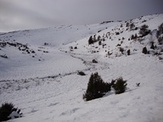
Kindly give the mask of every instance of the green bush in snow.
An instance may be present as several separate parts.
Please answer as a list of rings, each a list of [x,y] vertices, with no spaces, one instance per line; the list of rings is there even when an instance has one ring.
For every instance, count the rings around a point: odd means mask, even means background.
[[[76,74],[83,76],[87,75],[82,71],[78,71],[78,73]]]
[[[2,104],[2,106],[0,108],[0,122],[3,121],[4,121],[14,118],[18,118],[22,116],[22,112],[21,114],[20,109],[13,107],[15,106],[11,103],[6,103]]]
[[[140,36],[143,37],[147,35],[152,31],[148,29],[148,25],[142,25],[139,32]]]
[[[83,96],[83,99],[87,101],[94,99],[99,98],[105,95],[105,93],[106,93],[111,90],[111,85],[109,83],[105,83],[102,79],[100,75],[99,76],[97,72],[93,74],[92,74],[89,80],[86,92]]]
[[[163,36],[159,36],[158,39],[159,45],[162,45],[163,43]]]
[[[142,50],[142,53],[147,54],[148,54],[147,48],[145,46]]]
[[[163,23],[158,27],[157,36],[158,38],[162,33],[163,35]]]
[[[128,81],[122,79],[124,78],[120,77],[120,78],[113,80],[112,79],[111,85],[114,89],[116,94],[120,94],[125,92],[127,84],[126,82]]]

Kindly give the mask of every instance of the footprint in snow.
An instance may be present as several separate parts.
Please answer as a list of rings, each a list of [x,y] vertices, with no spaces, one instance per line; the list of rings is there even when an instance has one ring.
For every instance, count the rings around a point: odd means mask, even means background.
[[[47,106],[49,107],[54,106],[60,103],[58,102],[54,103],[51,103]]]
[[[34,113],[38,111],[39,110],[33,109],[32,108],[31,113]]]
[[[110,103],[114,105],[118,104],[120,102],[118,101],[111,101]]]
[[[78,108],[73,108],[75,109],[64,111],[66,112],[62,112],[60,116],[69,115],[73,114],[74,113],[78,110],[80,109]]]

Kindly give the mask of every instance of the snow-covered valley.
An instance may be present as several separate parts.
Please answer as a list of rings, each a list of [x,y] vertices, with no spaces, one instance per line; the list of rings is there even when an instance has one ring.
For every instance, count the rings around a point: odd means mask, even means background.
[[[7,102],[11,102],[22,111],[24,117],[9,120],[13,122],[98,122],[163,122],[163,74],[163,42],[162,38],[163,31],[159,31],[159,27],[163,22],[163,14],[157,14],[155,15],[150,15],[127,21],[111,22],[104,22],[99,24],[79,26],[64,26],[35,30],[20,31],[0,34],[0,104]],[[108,92],[104,97],[88,101],[83,101],[83,94],[85,93],[89,79],[91,74],[97,72],[105,82],[111,82],[111,80],[122,76],[127,82],[127,89],[125,93],[117,95],[112,92]],[[140,33],[143,25],[147,25],[150,32]],[[144,46],[148,50],[145,54],[141,52]],[[82,70],[86,75],[82,76],[77,73]],[[92,62],[93,58],[97,63]],[[140,86],[136,85],[140,82]],[[89,41],[91,36],[92,40]]]

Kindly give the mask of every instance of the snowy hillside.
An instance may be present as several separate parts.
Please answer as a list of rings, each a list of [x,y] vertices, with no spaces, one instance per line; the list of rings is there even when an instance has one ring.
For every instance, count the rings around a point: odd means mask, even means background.
[[[0,80],[9,79],[15,79],[37,77],[41,77],[49,75],[56,75],[59,73],[65,73],[68,71],[75,71],[76,67],[74,70],[71,61],[72,63],[71,58],[75,63],[75,59],[72,59],[69,55],[67,56],[63,53],[62,53],[57,49],[62,45],[64,45],[68,43],[76,41],[93,34],[99,31],[116,24],[117,23],[104,23],[106,24],[102,24],[71,26],[73,25],[66,26],[62,26],[51,28],[42,29],[34,30],[29,30],[13,32],[2,34],[0,36],[0,62],[1,60],[0,67],[1,70],[0,75]],[[67,66],[63,69],[62,64],[65,62],[65,58],[67,59],[66,62],[68,66]],[[83,70],[82,64],[80,64],[77,60],[77,65],[76,65],[80,70],[79,65]],[[58,62],[63,62],[61,63],[56,63]],[[60,66],[56,68],[56,66]]]
[[[163,19],[162,15],[152,15],[154,16],[150,16],[140,17],[140,18],[127,21],[119,23],[115,26],[113,26],[101,32],[81,40],[67,45],[67,51],[69,51],[72,53],[82,53],[80,52],[87,54],[96,54],[102,55],[106,57],[112,58],[115,57],[119,57],[123,55],[128,55],[128,50],[130,53],[130,55],[140,53],[142,52],[143,47],[146,47],[150,54],[156,55],[160,55],[159,57],[163,58],[162,57],[161,55],[163,50],[162,41],[158,41],[157,32],[158,27],[162,24],[163,20]],[[69,50],[68,48],[77,48]],[[162,38],[162,36],[160,33],[160,38]]]
[[[163,74],[163,14],[158,14],[141,17],[132,20],[117,22],[103,22],[99,24],[79,26],[60,26],[52,28],[33,30],[20,31],[0,34],[0,104],[7,102],[11,102],[22,111],[23,117],[11,120],[13,122],[86,122],[162,122],[163,120]],[[117,95],[113,91],[109,92],[102,98],[92,100],[87,102],[83,100],[83,94],[85,93],[89,79],[91,74],[97,71],[104,81],[109,83],[114,79],[121,77],[127,81],[127,89],[125,93]],[[77,73],[81,71],[87,75],[82,76]]]

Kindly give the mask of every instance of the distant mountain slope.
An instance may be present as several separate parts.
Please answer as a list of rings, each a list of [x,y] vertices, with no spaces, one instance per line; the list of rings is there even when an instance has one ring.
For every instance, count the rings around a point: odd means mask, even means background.
[[[9,41],[15,40],[20,43],[27,43],[30,45],[38,45],[40,46],[45,44],[43,43],[50,43],[52,47],[53,46],[56,46],[68,43],[75,41],[76,41],[90,35],[95,33],[106,28],[116,24],[119,22],[113,23],[114,22],[111,22],[102,24],[84,25],[65,25],[53,27],[40,29],[32,30],[17,31],[13,32],[6,33],[0,34],[0,37],[1,41],[5,40],[3,41],[11,40]]]
[[[82,53],[80,52],[87,54],[97,54],[102,55],[109,58],[114,57],[118,57],[124,55],[131,55],[137,53],[141,53],[144,47],[146,47],[149,54],[156,55],[161,59],[162,59],[163,47],[162,35],[163,33],[162,28],[163,30],[163,14],[158,14],[160,15],[152,15],[146,16],[131,20],[119,23],[116,25],[102,31],[91,36],[76,42],[74,42],[71,44],[67,45],[66,50],[67,51],[69,51],[73,53]],[[160,25],[162,27],[159,29]],[[158,35],[159,31],[161,33]]]
[[[61,26],[42,29],[32,30],[28,30],[12,32],[0,34],[0,62],[1,60],[0,67],[1,68],[0,75],[0,79],[12,79],[12,77],[16,78],[16,79],[28,77],[28,78],[36,76],[40,76],[48,74],[47,71],[51,72],[50,74],[54,73],[55,75],[55,71],[53,68],[49,68],[48,69],[49,65],[54,65],[54,61],[56,60],[58,61],[55,56],[59,53],[57,49],[62,45],[79,40],[107,28],[119,22],[114,23],[112,22],[107,23],[90,25],[78,25],[80,26],[65,25]],[[34,75],[32,74],[30,70],[33,70],[37,73]],[[24,67],[28,67],[29,70],[25,71],[24,72]],[[58,58],[61,56],[57,57]]]

